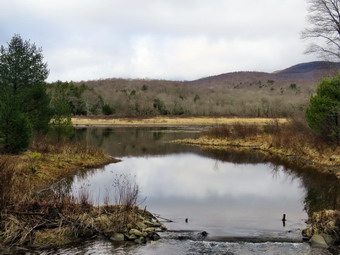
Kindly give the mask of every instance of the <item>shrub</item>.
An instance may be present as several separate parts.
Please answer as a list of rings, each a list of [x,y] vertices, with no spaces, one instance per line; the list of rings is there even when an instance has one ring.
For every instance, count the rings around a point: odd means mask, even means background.
[[[165,106],[164,102],[158,98],[155,98],[153,101],[153,107],[158,110],[158,112],[162,115],[167,115],[169,113]]]
[[[240,123],[236,123],[232,125],[224,125],[219,127],[208,129],[208,130],[204,132],[204,135],[215,138],[228,138],[226,137],[233,138],[244,138],[248,136],[252,136],[258,134],[260,131],[260,127],[254,124],[250,125],[245,125]]]
[[[111,108],[110,105],[106,104],[104,104],[102,110],[105,115],[111,115],[115,113],[114,109]]]
[[[340,140],[340,75],[330,80],[324,80],[320,83],[318,87],[315,95],[311,97],[308,107],[306,111],[306,117],[308,124],[313,131],[318,134],[324,137],[330,138],[339,142]]]
[[[297,89],[297,85],[295,83],[291,83],[290,85],[290,89],[295,90]]]
[[[0,137],[2,146],[2,150],[6,153],[11,153],[16,154],[26,150],[28,147],[31,139],[32,133],[31,126],[26,116],[17,110],[12,108],[11,105],[5,105],[0,112]]]

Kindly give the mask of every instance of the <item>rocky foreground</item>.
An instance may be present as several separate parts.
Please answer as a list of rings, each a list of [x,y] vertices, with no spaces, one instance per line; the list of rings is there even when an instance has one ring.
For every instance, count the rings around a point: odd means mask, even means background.
[[[33,212],[31,209],[29,213],[17,212],[12,212],[1,215],[0,247],[16,247],[32,249],[41,249],[55,247],[59,247],[64,245],[98,237],[99,236],[104,237],[112,241],[130,241],[140,244],[149,241],[159,239],[158,231],[166,230],[166,227],[159,222],[156,217],[146,210],[142,210],[135,206],[131,207],[121,206],[108,206],[95,207],[87,205],[72,205],[76,207],[71,212],[69,206],[66,208],[53,208],[49,206],[48,213],[40,213],[41,210]]]
[[[340,211],[334,210],[325,210],[313,213],[312,217],[309,219],[310,227],[303,231],[303,236],[310,241],[311,245],[315,247],[327,248],[333,246],[339,246],[340,242]]]

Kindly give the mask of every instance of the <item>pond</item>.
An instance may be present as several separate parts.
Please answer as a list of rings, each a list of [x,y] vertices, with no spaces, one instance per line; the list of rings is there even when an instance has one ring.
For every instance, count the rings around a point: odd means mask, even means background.
[[[162,240],[144,245],[119,245],[103,240],[90,241],[77,246],[54,251],[46,251],[42,254],[328,254],[327,250],[311,248],[308,243],[302,243],[301,230],[306,226],[305,222],[309,213],[320,208],[336,208],[338,182],[329,176],[316,173],[304,168],[287,165],[278,159],[269,158],[257,152],[250,153],[211,149],[202,149],[198,147],[172,143],[168,141],[185,138],[196,138],[200,136],[200,130],[187,128],[131,128],[77,128],[76,139],[98,146],[114,157],[121,159],[120,163],[110,164],[102,168],[80,173],[69,180],[69,187],[75,195],[86,189],[94,205],[101,205],[106,202],[114,203],[117,197],[114,191],[114,183],[121,178],[138,185],[140,193],[138,202],[140,207],[145,208],[163,219],[170,232],[162,233]],[[203,242],[199,237],[202,231],[206,231],[209,235]],[[284,225],[282,219],[284,213],[287,219]]]

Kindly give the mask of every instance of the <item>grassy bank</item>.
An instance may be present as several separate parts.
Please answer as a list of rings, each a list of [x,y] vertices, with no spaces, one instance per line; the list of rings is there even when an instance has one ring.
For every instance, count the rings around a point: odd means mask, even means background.
[[[151,214],[135,206],[138,195],[138,186],[124,181],[117,188],[116,193],[119,198],[117,205],[106,205],[99,207],[92,206],[87,190],[83,191],[79,197],[74,197],[65,189],[50,189],[50,185],[81,170],[97,167],[117,161],[105,154],[102,150],[79,143],[64,143],[52,144],[42,140],[36,140],[27,152],[20,155],[0,155],[0,254],[12,254],[13,247],[40,248],[58,246],[94,237],[99,235],[105,236],[113,241],[121,241],[128,240],[140,243],[150,240],[154,240],[160,238],[156,233],[156,228],[165,228]]]
[[[52,144],[45,141],[35,141],[29,150],[20,155],[0,155],[0,159],[6,166],[10,167],[13,174],[13,181],[14,189],[24,190],[29,193],[34,192],[42,188],[46,188],[53,183],[63,178],[74,174],[81,169],[93,168],[101,166],[118,161],[107,155],[100,149],[81,143],[62,143]]]
[[[228,117],[165,117],[135,118],[122,118],[102,117],[94,116],[92,117],[73,117],[72,120],[73,125],[78,126],[144,126],[202,126],[225,125],[229,125],[237,123],[251,124],[255,124],[262,125],[271,122],[274,118],[250,118]],[[286,118],[275,119],[280,123],[286,123]]]
[[[295,121],[283,122],[274,121],[263,124],[255,124],[235,123],[231,125],[224,125],[206,130],[199,139],[188,139],[176,141],[175,142],[183,143],[201,146],[210,146],[221,149],[228,148],[232,148],[236,150],[256,150],[282,157],[288,160],[299,160],[308,165],[316,166],[318,171],[330,171],[340,178],[340,147],[333,143],[325,141],[311,133],[311,132],[303,123]]]

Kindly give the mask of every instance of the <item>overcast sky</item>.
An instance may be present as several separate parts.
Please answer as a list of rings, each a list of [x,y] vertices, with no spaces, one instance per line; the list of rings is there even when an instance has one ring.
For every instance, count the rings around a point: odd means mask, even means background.
[[[20,34],[23,39],[29,39],[43,49],[44,58],[50,70],[48,81],[63,80],[71,80],[75,81],[118,77],[129,78],[150,78],[190,80],[206,76],[235,71],[261,71],[270,72],[303,62],[315,60],[315,56],[303,54],[307,43],[300,39],[301,30],[306,26],[307,0],[0,0],[0,45],[6,45],[14,34]]]

